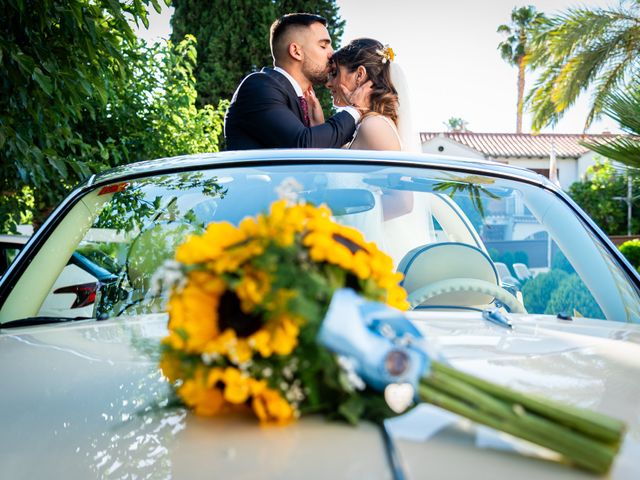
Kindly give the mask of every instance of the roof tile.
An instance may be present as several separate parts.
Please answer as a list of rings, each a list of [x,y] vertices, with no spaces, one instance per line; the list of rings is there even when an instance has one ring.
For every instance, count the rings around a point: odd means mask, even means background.
[[[473,149],[489,157],[548,157],[553,145],[557,158],[579,158],[590,150],[579,143],[581,141],[599,141],[616,138],[618,135],[606,134],[533,134],[498,133],[453,132],[422,132],[420,135],[422,144],[437,137],[442,136]]]

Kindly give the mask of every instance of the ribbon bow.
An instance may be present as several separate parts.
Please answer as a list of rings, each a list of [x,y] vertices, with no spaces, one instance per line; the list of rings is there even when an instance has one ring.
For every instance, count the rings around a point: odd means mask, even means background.
[[[370,387],[380,391],[392,383],[410,383],[416,392],[419,379],[428,372],[430,364],[423,342],[424,338],[417,328],[398,310],[389,307],[381,303],[366,300],[350,289],[342,289],[335,292],[317,337],[318,342],[335,353],[348,357],[353,361],[356,373],[363,378]]]

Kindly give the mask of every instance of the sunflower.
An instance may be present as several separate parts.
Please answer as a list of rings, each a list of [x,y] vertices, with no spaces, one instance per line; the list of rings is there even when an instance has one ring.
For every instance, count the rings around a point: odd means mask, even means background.
[[[169,335],[164,339],[161,367],[166,377],[176,385],[176,391],[185,404],[199,414],[212,415],[249,404],[262,422],[286,422],[298,416],[301,408],[311,401],[308,393],[318,389],[318,380],[336,366],[332,357],[323,356],[314,336],[321,323],[333,290],[347,286],[355,289],[368,298],[383,301],[398,308],[407,309],[406,294],[399,284],[402,275],[393,272],[392,260],[358,231],[335,222],[326,206],[315,207],[307,204],[289,205],[283,200],[272,204],[269,213],[246,218],[237,226],[224,222],[210,224],[202,236],[191,236],[177,249],[176,260],[182,265],[185,281],[172,292],[169,303]],[[315,376],[303,375],[298,368],[308,358],[324,358],[325,364],[306,365],[319,373]],[[327,403],[325,399],[315,398],[314,402]]]

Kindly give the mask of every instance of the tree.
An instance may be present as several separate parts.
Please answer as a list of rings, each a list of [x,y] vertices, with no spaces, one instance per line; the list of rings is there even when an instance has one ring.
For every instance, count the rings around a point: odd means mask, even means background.
[[[259,0],[236,2],[225,0],[173,0],[175,11],[171,20],[173,40],[181,38],[186,34],[192,34],[197,38],[199,63],[195,71],[199,104],[216,104],[222,99],[230,99],[242,78],[248,74],[265,66],[272,66],[272,61],[269,44],[269,29],[275,19],[286,13],[295,12],[307,12],[319,14],[328,19],[328,29],[334,45],[339,45],[345,22],[339,18],[337,6],[335,0],[281,0],[263,1]],[[323,105],[327,108],[331,105],[328,92],[322,90],[319,95]]]
[[[592,10],[581,8],[572,9],[549,20],[534,42],[529,59],[531,66],[544,68],[534,87],[527,96],[527,101],[533,113],[533,129],[537,130],[556,123],[582,92],[593,86],[594,91],[585,125],[585,131],[601,111],[606,97],[626,86],[638,85],[637,74],[640,63],[640,30],[638,20],[640,16],[640,0],[621,1],[616,8],[599,8]]]
[[[107,0],[43,0],[35,2],[2,0],[0,4],[2,15],[0,22],[0,84],[2,88],[0,99],[0,215],[3,229],[9,229],[25,217],[20,213],[32,208],[42,216],[57,202],[68,188],[95,170],[101,162],[97,147],[86,143],[75,127],[80,123],[96,116],[96,109],[105,108],[109,101],[109,89],[126,77],[127,67],[121,48],[136,41],[130,22],[148,24],[146,6],[152,3],[159,12],[160,6],[156,0],[130,2]]]
[[[583,181],[573,183],[570,187],[568,193],[577,204],[609,235],[622,235],[627,234],[627,209],[623,207],[621,199],[626,197],[627,191],[627,178],[616,171],[609,161],[602,161],[591,167],[588,171],[590,178]],[[634,200],[632,211],[634,215],[631,220],[632,232],[637,232],[640,225],[640,201]],[[637,191],[640,187],[640,179],[632,179],[633,189]]]
[[[64,2],[72,13],[77,5],[92,5],[72,14],[53,1],[36,2],[39,8],[51,5],[50,17],[36,15],[33,19],[25,9],[22,17],[9,8],[11,18],[22,26],[2,25],[5,33],[0,42],[4,70],[0,71],[0,78],[8,93],[0,99],[0,160],[2,167],[0,171],[0,231],[13,231],[18,223],[32,221],[37,225],[73,185],[95,172],[120,164],[142,159],[217,150],[225,104],[216,109],[211,106],[196,107],[195,79],[192,73],[196,63],[195,38],[187,38],[177,45],[167,44],[148,47],[134,37],[126,40],[116,35],[108,44],[100,35],[115,35],[107,28],[104,32],[100,29],[111,24],[111,13],[107,10],[92,10],[93,2]],[[76,20],[77,13],[83,26],[69,32],[65,25]],[[30,77],[22,64],[33,66]],[[22,31],[30,37],[28,42],[18,35]],[[93,51],[95,65],[89,62],[90,55]],[[87,49],[84,55],[73,49]]]
[[[197,63],[196,42],[194,37],[189,35],[175,46],[172,41],[149,46],[141,42],[125,54],[132,73],[116,90],[108,109],[99,112],[95,120],[81,127],[84,137],[99,145],[108,140],[111,155],[119,155],[124,163],[146,159],[184,154],[217,151],[222,133],[223,116],[228,102],[223,102],[216,108],[208,104],[197,108],[194,70]]]
[[[467,132],[468,130],[467,128],[468,122],[463,119],[459,117],[451,117],[445,122],[443,122],[449,132]]]
[[[622,129],[631,136],[617,136],[610,140],[590,143],[586,142],[582,143],[592,150],[607,158],[615,160],[634,168],[640,168],[640,89],[614,92],[605,97],[603,101],[603,113],[619,123]]]
[[[522,133],[522,125],[524,98],[525,80],[526,61],[532,38],[546,19],[543,13],[537,12],[534,6],[529,5],[525,7],[513,8],[511,15],[511,23],[500,25],[496,31],[505,35],[508,37],[497,46],[502,58],[510,64],[518,67],[516,133]]]

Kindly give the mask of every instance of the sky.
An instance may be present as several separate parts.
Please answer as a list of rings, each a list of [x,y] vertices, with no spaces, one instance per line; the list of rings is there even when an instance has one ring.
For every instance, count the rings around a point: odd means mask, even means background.
[[[511,0],[494,0],[488,1],[465,0],[337,0],[341,16],[346,22],[342,44],[359,37],[371,37],[391,46],[396,54],[396,60],[404,71],[409,85],[414,130],[437,132],[447,130],[443,122],[452,117],[460,117],[467,121],[469,130],[476,132],[516,132],[517,69],[506,63],[500,56],[497,47],[504,37],[495,31],[500,24],[509,23],[511,11],[514,7],[534,5],[537,10],[549,15],[565,11],[570,7],[604,7],[617,4],[604,0],[534,0],[518,2]],[[588,93],[582,95],[555,127],[541,130],[547,133],[582,133],[588,110]],[[167,38],[170,32],[169,19],[172,11],[170,7],[159,15],[152,12],[149,31],[139,31],[140,35],[148,40]],[[590,126],[588,133],[619,132],[616,122],[604,117]],[[524,132],[530,132],[531,117],[524,113]],[[525,91],[533,85],[534,74],[527,73]]]

